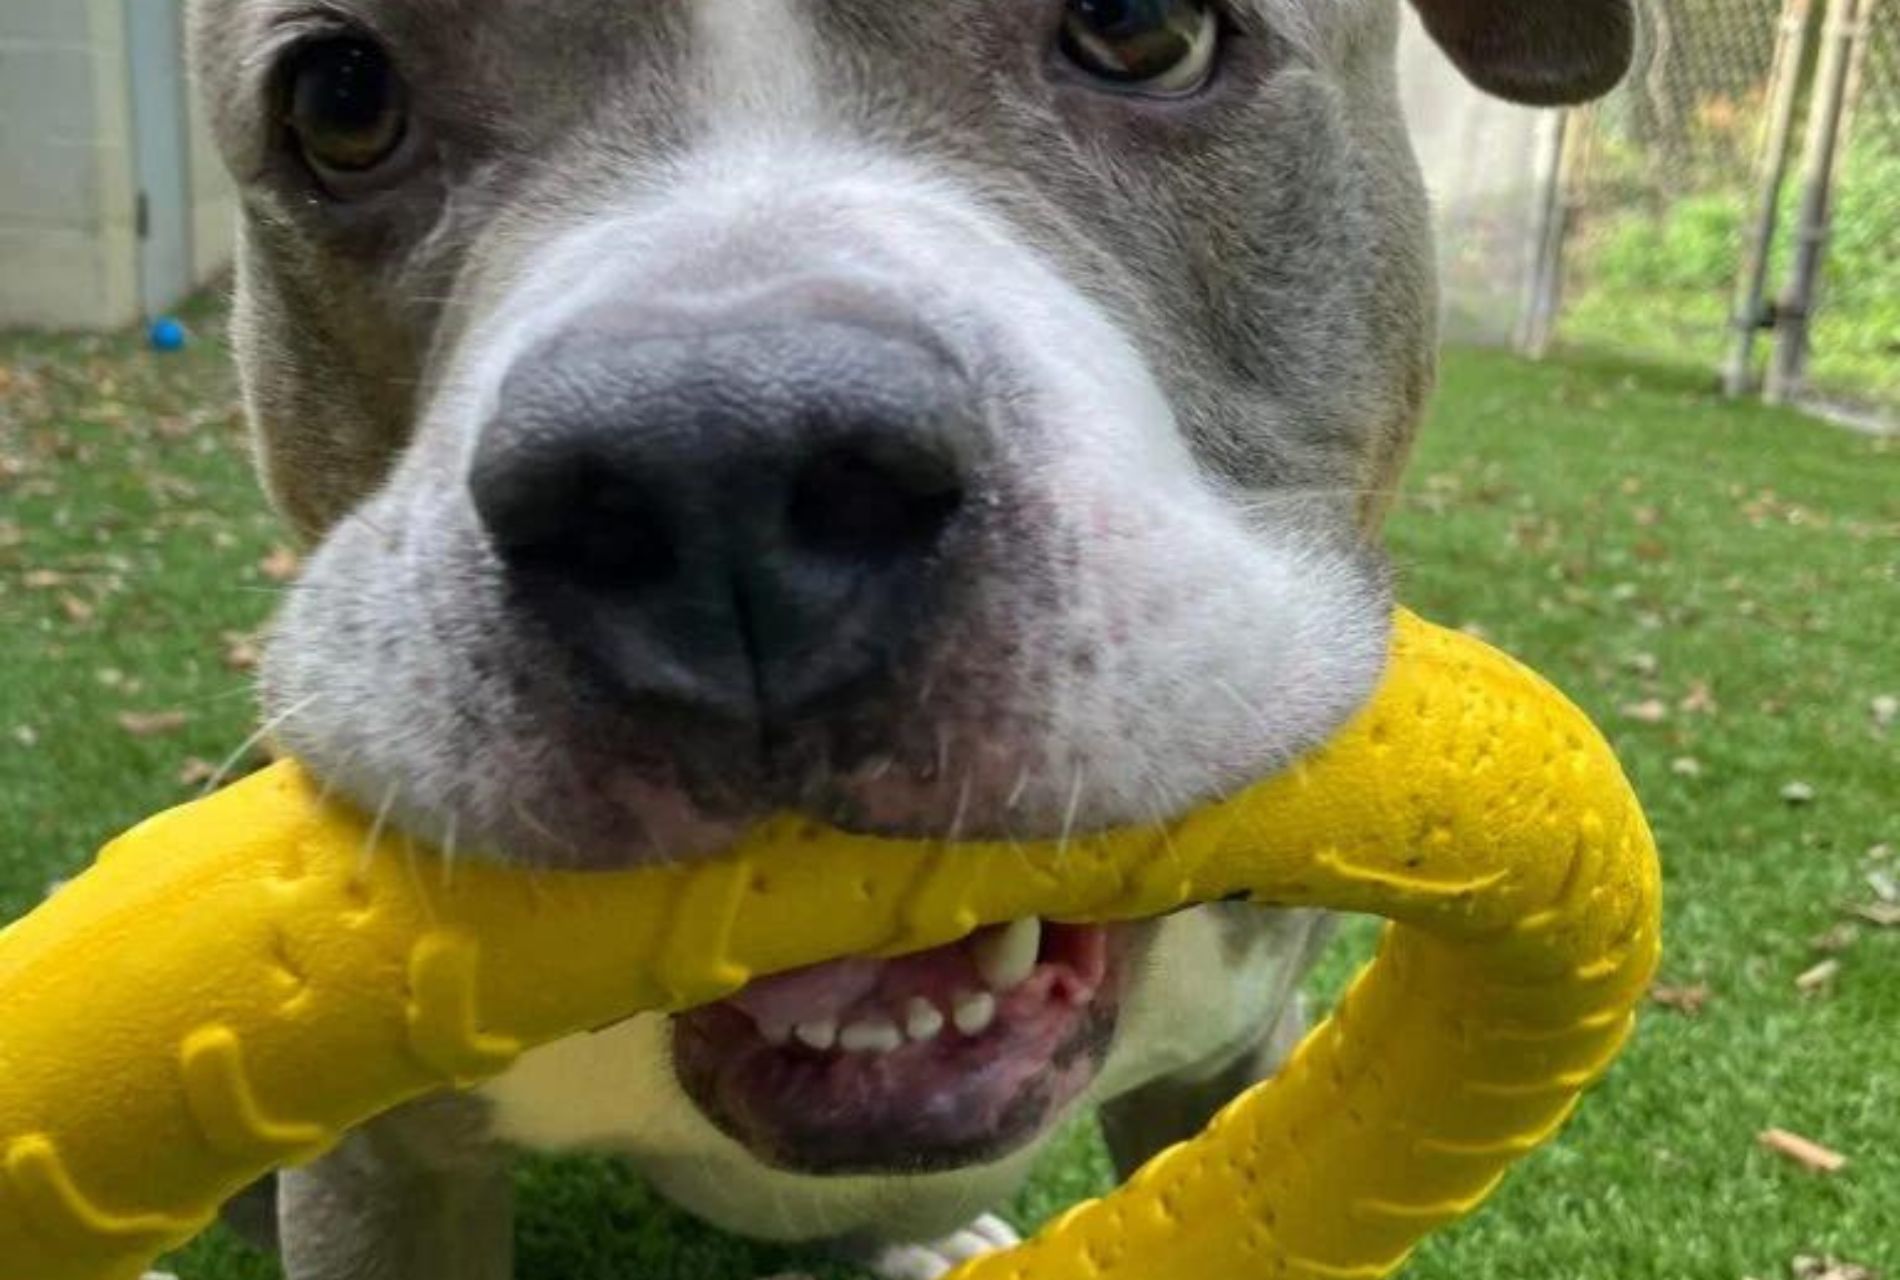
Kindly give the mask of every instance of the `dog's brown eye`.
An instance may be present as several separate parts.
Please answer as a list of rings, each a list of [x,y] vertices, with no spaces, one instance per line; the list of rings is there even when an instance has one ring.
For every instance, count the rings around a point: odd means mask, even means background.
[[[409,122],[405,85],[381,47],[363,38],[342,37],[314,41],[295,52],[288,71],[286,94],[286,122],[305,159],[320,178],[366,174],[389,160],[403,142]]]
[[[1208,0],[1068,0],[1060,44],[1063,54],[1074,64],[1107,84],[1128,91],[1161,96],[1178,96],[1194,92],[1205,84],[1213,66],[1220,30],[1218,15]]]

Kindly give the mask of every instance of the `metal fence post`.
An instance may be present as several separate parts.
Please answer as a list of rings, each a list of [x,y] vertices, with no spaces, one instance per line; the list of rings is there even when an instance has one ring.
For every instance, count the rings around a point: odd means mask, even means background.
[[[1783,403],[1799,395],[1805,376],[1810,339],[1810,324],[1830,227],[1833,182],[1839,150],[1841,124],[1849,76],[1857,44],[1865,35],[1865,24],[1860,21],[1863,0],[1828,0],[1823,40],[1810,109],[1795,257],[1789,282],[1776,309],[1778,339],[1763,393],[1769,403]]]
[[[1546,355],[1552,341],[1561,304],[1565,246],[1570,225],[1571,163],[1576,112],[1560,110],[1549,113],[1540,149],[1538,207],[1536,213],[1536,246],[1514,339],[1515,350],[1537,360]]]
[[[1769,90],[1768,110],[1763,132],[1758,179],[1758,203],[1732,312],[1733,342],[1723,373],[1723,388],[1730,397],[1744,395],[1752,386],[1754,345],[1759,331],[1774,326],[1773,314],[1766,304],[1767,283],[1780,215],[1780,203],[1787,176],[1796,108],[1808,44],[1811,0],[1784,0]]]

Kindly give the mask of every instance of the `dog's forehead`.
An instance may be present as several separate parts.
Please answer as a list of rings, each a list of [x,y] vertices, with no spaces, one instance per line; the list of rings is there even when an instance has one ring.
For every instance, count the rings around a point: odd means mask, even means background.
[[[598,76],[635,70],[683,90],[708,64],[737,63],[768,78],[780,67],[827,54],[872,60],[893,86],[910,82],[941,87],[946,69],[937,58],[950,49],[997,52],[982,35],[1002,29],[1048,40],[1054,0],[696,0],[194,0],[209,35],[229,34],[248,43],[253,55],[317,24],[336,20],[361,24],[400,43],[411,54],[491,71],[510,88],[547,93],[598,87]],[[1325,63],[1343,34],[1361,28],[1369,14],[1391,10],[1394,0],[1232,0],[1230,7],[1242,20],[1272,34],[1305,63]],[[547,75],[558,64],[562,76]]]

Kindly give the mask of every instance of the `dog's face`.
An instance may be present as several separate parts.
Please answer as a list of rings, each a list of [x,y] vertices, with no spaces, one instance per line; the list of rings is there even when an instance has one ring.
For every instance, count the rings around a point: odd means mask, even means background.
[[[1433,301],[1423,205],[1391,83],[1396,6],[1378,0],[198,0],[193,39],[223,145],[246,194],[237,337],[266,480],[284,512],[317,544],[271,644],[264,690],[278,739],[345,795],[455,850],[583,868],[703,855],[776,808],[907,836],[1045,836],[1171,816],[1260,777],[1330,734],[1370,691],[1383,657],[1390,596],[1375,534],[1430,381]],[[1099,1065],[1148,935],[1022,928],[895,967],[856,962],[755,991],[681,1027],[682,1079],[715,1119],[773,1160],[808,1168],[866,1168],[899,1141],[924,1165],[986,1157],[1040,1131]],[[1597,88],[1628,38],[1618,5],[1429,0],[1427,22],[1474,76],[1519,97],[1553,99]]]

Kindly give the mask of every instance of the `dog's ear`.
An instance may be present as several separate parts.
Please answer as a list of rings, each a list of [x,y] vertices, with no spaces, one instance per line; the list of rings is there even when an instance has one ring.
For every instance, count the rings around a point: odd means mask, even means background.
[[[1634,52],[1634,15],[1631,0],[1413,0],[1431,36],[1475,85],[1502,98],[1531,105],[1552,106],[1586,101],[1610,91],[1627,71]]]

